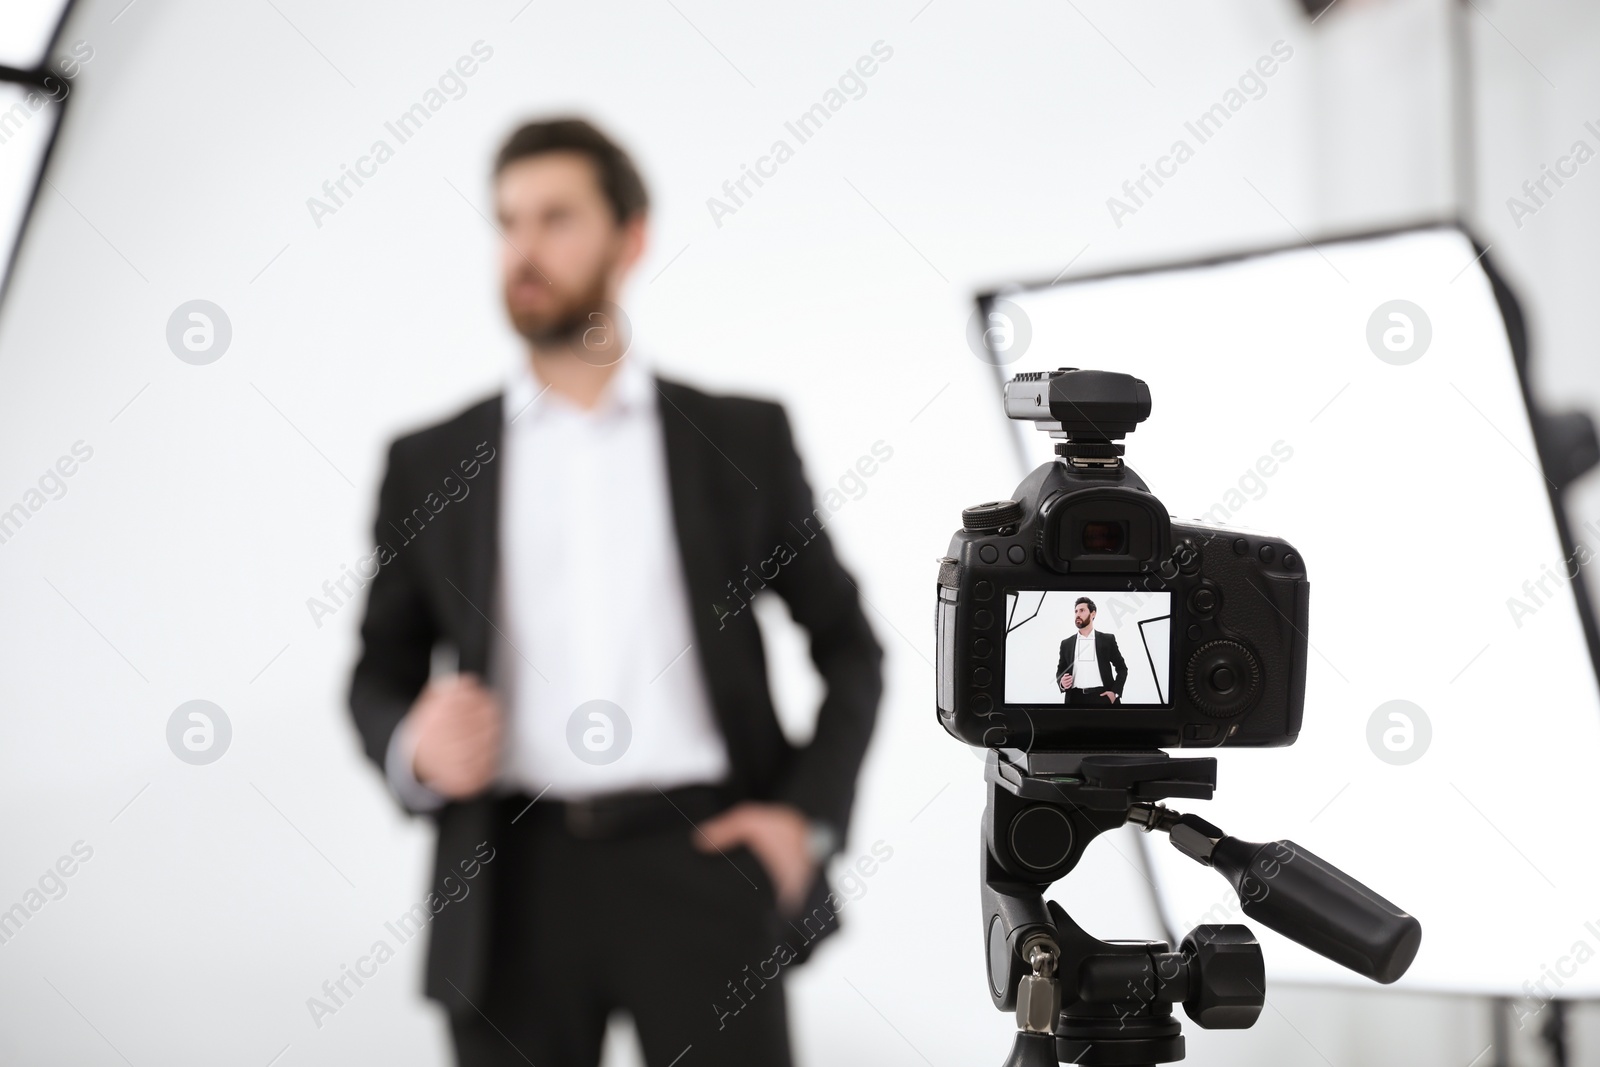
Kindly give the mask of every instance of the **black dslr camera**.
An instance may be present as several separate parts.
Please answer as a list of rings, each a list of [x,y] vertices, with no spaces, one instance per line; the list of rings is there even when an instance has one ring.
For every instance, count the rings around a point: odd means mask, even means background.
[[[1005,388],[1005,411],[1057,437],[1057,459],[1031,472],[1011,498],[967,508],[940,569],[937,618],[939,715],[947,731],[970,745],[1030,751],[1127,751],[1179,746],[1273,746],[1293,743],[1300,728],[1305,690],[1309,585],[1302,556],[1282,538],[1174,521],[1138,475],[1124,464],[1122,439],[1150,415],[1151,399],[1146,382],[1119,372],[1066,369],[1017,375]]]
[[[966,743],[987,749],[980,883],[989,992],[996,1008],[1016,1011],[1018,1031],[1007,1067],[1043,1067],[1058,1063],[1111,1067],[1181,1061],[1186,1043],[1172,1009],[1176,1002],[1202,1028],[1248,1028],[1264,1007],[1265,956],[1249,927],[1203,923],[1178,941],[1101,940],[1083,929],[1045,890],[1072,871],[1097,835],[1128,825],[1166,834],[1178,851],[1224,876],[1246,916],[1377,982],[1393,982],[1406,971],[1421,945],[1418,920],[1294,841],[1251,842],[1159,803],[1167,798],[1211,799],[1216,783],[1216,757],[1172,757],[1161,749],[1188,746],[1275,746],[1293,743],[1300,729],[1306,682],[1308,583],[1301,554],[1281,538],[1175,521],[1123,459],[1122,439],[1150,415],[1151,397],[1145,382],[1124,374],[1072,368],[1017,376],[1004,389],[1007,415],[1032,421],[1058,439],[1057,458],[1033,471],[1010,499],[969,507],[940,567],[937,590],[937,708],[944,729]]]

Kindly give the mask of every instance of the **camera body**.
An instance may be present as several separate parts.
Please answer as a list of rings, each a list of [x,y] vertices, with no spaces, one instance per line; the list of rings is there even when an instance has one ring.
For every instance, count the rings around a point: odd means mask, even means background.
[[[1068,369],[1016,376],[1006,387],[1007,415],[1032,421],[1059,439],[1056,459],[1037,468],[1018,487],[1011,499],[968,507],[940,565],[936,621],[938,715],[947,732],[970,745],[1040,752],[1139,751],[1168,747],[1275,746],[1293,743],[1300,728],[1305,690],[1309,585],[1302,556],[1282,537],[1176,521],[1124,461],[1121,439],[1150,414],[1150,394],[1144,382],[1123,373]]]

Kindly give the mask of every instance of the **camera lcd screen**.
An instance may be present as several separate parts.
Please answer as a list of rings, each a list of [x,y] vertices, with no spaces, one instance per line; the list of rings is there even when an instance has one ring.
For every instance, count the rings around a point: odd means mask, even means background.
[[[1007,629],[1005,653],[1004,699],[1007,704],[1062,705],[1069,711],[1117,708],[1163,708],[1172,705],[1169,686],[1171,593],[1119,590],[1010,590],[1006,592]]]

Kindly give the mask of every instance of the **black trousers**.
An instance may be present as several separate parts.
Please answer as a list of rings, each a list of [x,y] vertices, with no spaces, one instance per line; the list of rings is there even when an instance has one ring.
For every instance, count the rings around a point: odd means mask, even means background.
[[[620,1009],[632,1016],[648,1067],[787,1067],[791,1063],[782,969],[773,959],[780,938],[773,885],[758,858],[747,848],[705,853],[695,848],[692,824],[715,814],[717,803],[620,832],[575,827],[561,805],[518,797],[504,800],[494,895],[495,926],[488,990],[474,1013],[451,1024],[460,1067],[592,1067],[598,1063],[608,1015]]]
[[[1064,696],[1064,702],[1069,705],[1080,706],[1112,706],[1112,701],[1102,694],[1110,687],[1104,687],[1094,690],[1088,690],[1077,688],[1066,690]]]

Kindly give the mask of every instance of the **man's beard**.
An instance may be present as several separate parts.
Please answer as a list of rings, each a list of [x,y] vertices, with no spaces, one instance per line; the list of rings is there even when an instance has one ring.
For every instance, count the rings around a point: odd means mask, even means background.
[[[598,321],[595,316],[605,314],[608,303],[606,295],[609,264],[603,264],[583,291],[571,299],[561,300],[550,311],[515,310],[511,304],[509,291],[505,295],[508,314],[517,333],[532,344],[542,347],[558,347],[577,344],[583,337],[584,333]],[[521,278],[512,283],[521,283]]]
[[[1092,620],[1086,619],[1077,623],[1077,627],[1080,632],[1087,629],[1091,624]]]

